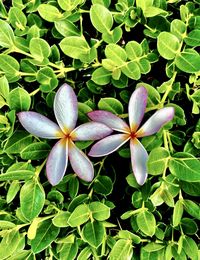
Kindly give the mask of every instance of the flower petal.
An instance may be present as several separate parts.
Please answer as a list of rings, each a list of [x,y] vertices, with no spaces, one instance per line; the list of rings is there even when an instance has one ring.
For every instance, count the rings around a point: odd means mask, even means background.
[[[88,117],[92,120],[98,122],[100,122],[106,125],[114,130],[122,132],[129,133],[130,131],[129,127],[122,119],[110,112],[101,110],[96,110],[98,111],[93,111],[88,113]]]
[[[162,126],[173,119],[174,115],[174,108],[172,107],[166,107],[159,110],[150,117],[138,131],[136,134],[137,137],[142,137],[151,135],[159,131]]]
[[[76,128],[74,130],[70,135],[74,141],[79,141],[98,140],[105,137],[113,132],[113,130],[104,124],[97,122],[90,122],[83,124]]]
[[[125,134],[116,134],[114,135],[113,135],[106,137],[95,144],[92,147],[88,155],[94,157],[99,157],[107,155],[114,152],[130,139],[129,135]]]
[[[143,185],[145,183],[147,176],[147,162],[148,156],[147,152],[141,143],[135,138],[133,140],[132,138],[130,142],[131,160],[133,172],[137,182],[139,185]]]
[[[128,107],[129,117],[129,124],[132,132],[135,132],[138,128],[143,118],[145,112],[147,101],[147,91],[144,87],[140,87],[136,89],[131,96]]]
[[[71,132],[74,128],[76,124],[78,115],[77,100],[76,96],[73,90],[69,85],[65,84],[63,84],[59,89],[56,94],[54,101],[54,110],[55,116],[60,127],[63,131],[63,132],[67,134]]]
[[[46,169],[47,177],[49,181],[53,186],[58,184],[62,179],[65,173],[67,167],[68,161],[68,142],[65,140],[67,139],[62,139],[56,143],[52,149],[48,157],[46,165]]]
[[[64,135],[61,130],[59,126],[55,123],[46,117],[38,113],[34,112],[20,112],[17,114],[20,122],[25,129],[32,134],[39,137],[44,138],[51,139],[55,139],[62,138]]]
[[[92,181],[92,180],[94,176],[94,170],[93,166],[91,162],[88,158],[82,151],[78,149],[72,141],[70,141],[69,146],[69,159],[72,167],[74,171],[78,176],[80,178],[88,182]]]

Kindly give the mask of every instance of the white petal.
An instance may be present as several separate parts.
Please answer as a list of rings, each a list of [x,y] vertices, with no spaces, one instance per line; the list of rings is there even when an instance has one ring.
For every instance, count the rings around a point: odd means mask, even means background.
[[[143,185],[145,183],[147,176],[147,162],[148,156],[147,152],[140,142],[135,138],[133,140],[132,138],[130,142],[131,160],[133,172],[137,182],[139,185]]]
[[[74,141],[81,141],[94,140],[98,140],[105,137],[113,132],[113,130],[104,124],[97,122],[90,122],[83,124],[76,128],[74,130],[70,135]]]
[[[56,94],[54,101],[54,110],[55,116],[60,127],[63,131],[64,133],[69,134],[75,127],[77,121],[78,113],[77,99],[75,94],[73,90],[69,85],[65,84],[63,84],[59,89]]]
[[[94,170],[93,166],[91,162],[88,158],[82,151],[78,149],[72,141],[70,141],[69,146],[69,159],[72,167],[77,176],[85,181],[89,182],[92,181],[92,180],[94,176]]]
[[[172,107],[166,107],[159,110],[150,117],[138,131],[136,134],[137,137],[142,137],[151,135],[159,131],[162,126],[173,119],[174,115],[174,108]]]
[[[106,137],[95,144],[92,147],[88,155],[94,157],[99,157],[107,155],[117,150],[125,143],[130,139],[129,135],[125,134],[117,134],[113,135]]]
[[[126,122],[117,116],[110,112],[101,110],[96,110],[98,111],[93,111],[88,113],[88,117],[92,120],[98,122],[100,122],[106,125],[116,131],[118,131],[128,133],[130,132],[129,126],[126,123]]]
[[[49,155],[47,160],[46,169],[47,177],[49,181],[52,185],[57,185],[62,179],[65,173],[67,167],[68,159],[68,144],[67,139],[62,139],[56,143],[52,149]]]
[[[46,117],[38,113],[34,112],[19,112],[17,115],[21,124],[27,131],[34,135],[42,138],[53,139],[58,139],[64,137],[64,135],[58,125]]]
[[[135,132],[138,128],[143,118],[145,112],[147,101],[147,91],[144,87],[140,87],[136,89],[131,96],[128,107],[129,117],[129,124],[132,132]]]

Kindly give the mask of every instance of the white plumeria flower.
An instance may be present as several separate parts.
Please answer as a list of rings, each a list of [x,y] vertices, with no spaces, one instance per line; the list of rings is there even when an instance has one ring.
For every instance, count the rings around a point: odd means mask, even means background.
[[[147,90],[143,87],[138,87],[133,93],[130,99],[128,107],[129,117],[129,126],[123,120],[112,113],[107,111],[99,110],[88,113],[89,118],[94,121],[103,123],[111,128],[116,131],[121,132],[121,134],[115,134],[104,138],[92,146],[92,147],[88,155],[94,157],[98,157],[107,155],[117,150],[124,144],[128,141],[130,141],[130,146],[132,169],[135,176],[136,180],[139,185],[143,185],[145,183],[147,176],[147,162],[148,156],[147,152],[143,146],[139,141],[138,138],[148,136],[153,134],[159,131],[162,126],[174,118],[174,107],[166,107],[159,110],[155,113],[139,128],[141,122],[143,118],[145,112],[147,101]]]
[[[73,141],[77,141],[98,140],[112,133],[112,129],[102,123],[96,122],[91,122],[85,123],[76,128],[75,129],[78,115],[78,104],[76,96],[72,88],[68,84],[63,84],[56,94],[54,101],[54,113],[58,123],[58,125],[46,117],[36,112],[19,112],[18,117],[20,122],[27,131],[36,136],[49,139],[60,139],[53,147],[48,157],[46,165],[47,178],[52,185],[57,185],[62,179],[65,173],[68,163],[68,157],[75,173],[82,179],[89,182],[94,178],[94,172],[93,165],[85,154],[75,146]]]

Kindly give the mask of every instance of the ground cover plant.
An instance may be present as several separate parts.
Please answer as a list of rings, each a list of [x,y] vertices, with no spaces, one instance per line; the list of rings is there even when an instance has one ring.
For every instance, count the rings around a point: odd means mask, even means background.
[[[200,1],[156,0],[120,0],[116,1],[104,0],[57,0],[22,0],[4,1],[0,0],[0,134],[1,141],[0,156],[0,259],[79,259],[120,259],[162,259],[170,260],[199,259],[199,239],[198,228],[200,217],[199,197],[200,193],[200,120],[199,116],[200,102],[199,78],[200,72]],[[149,155],[132,157],[128,141],[111,154],[93,158],[97,140],[112,134],[119,134],[114,127],[97,122],[97,111],[101,111],[112,118],[128,124],[131,117],[137,118],[139,111],[130,112],[128,108],[131,95],[142,89],[147,95],[147,104],[141,126],[162,109],[173,111],[173,115],[149,136],[139,135],[130,136],[134,141],[137,137]],[[58,127],[60,141],[52,140],[31,131],[22,122],[25,115],[36,115],[40,114],[41,131],[49,130],[44,121],[48,118],[51,130]],[[76,135],[71,140],[76,141],[71,147],[68,167],[66,155],[61,149],[49,164],[48,155],[55,151],[56,142],[61,142],[64,134],[70,135],[74,128]],[[136,180],[133,173],[134,167],[140,159],[144,161],[142,170],[147,168],[147,173],[141,181]],[[81,166],[76,165],[80,154],[90,164],[88,174],[82,177]],[[63,86],[68,86],[74,98],[67,98],[64,106],[58,100],[65,99],[65,94],[59,96]],[[77,97],[77,109],[72,111],[71,103]],[[53,169],[60,174],[52,178],[52,171],[48,175],[48,169]],[[102,133],[97,136],[88,126],[96,125],[95,131]],[[62,123],[63,117],[68,122],[69,132]],[[37,126],[38,121],[32,118],[32,129]],[[143,102],[138,99],[138,106]]]

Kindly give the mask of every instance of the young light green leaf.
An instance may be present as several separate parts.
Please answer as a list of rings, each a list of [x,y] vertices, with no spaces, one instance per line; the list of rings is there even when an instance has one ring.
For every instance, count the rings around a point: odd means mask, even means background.
[[[15,180],[11,183],[6,196],[6,202],[9,203],[15,198],[17,194],[20,189],[20,185],[18,180]]]
[[[14,33],[11,27],[6,21],[2,20],[0,20],[0,46],[6,48],[8,48],[13,47],[14,43]]]
[[[0,95],[6,100],[7,100],[9,93],[9,86],[8,81],[5,76],[1,76],[3,77],[0,77]]]
[[[9,10],[9,14],[8,18],[11,24],[14,28],[22,30],[22,31],[25,30],[26,24],[27,24],[27,20],[26,16],[22,11],[22,10],[17,7],[11,7]]]
[[[84,204],[77,206],[71,214],[68,220],[68,224],[72,227],[74,227],[79,226],[88,221],[90,212],[88,206]]]
[[[200,181],[200,170],[199,172],[200,166],[200,162],[195,157],[188,153],[181,152],[174,154],[173,158],[172,156],[169,162],[169,168],[171,173],[179,179],[184,181],[191,182],[196,182]]]
[[[159,147],[154,149],[150,152],[147,164],[148,173],[152,175],[159,175],[163,174],[164,170],[167,168],[168,160],[170,159],[170,155],[169,152],[165,148]]]
[[[158,37],[157,47],[158,51],[162,57],[168,60],[173,60],[179,51],[181,44],[179,40],[176,36],[171,33],[167,32],[161,32]]]
[[[49,44],[45,40],[38,38],[32,38],[30,41],[29,46],[31,55],[32,54],[34,58],[35,59],[39,61],[43,61],[44,58],[48,58],[51,52],[51,50]]]
[[[113,24],[113,20],[111,12],[104,6],[99,4],[93,4],[90,10],[90,18],[93,25],[99,32],[104,33],[109,33],[109,32],[111,29]]]
[[[11,110],[21,111],[25,111],[29,110],[31,103],[31,98],[28,92],[24,89],[20,87],[18,87],[10,91],[10,92],[8,96],[8,104]]]
[[[20,75],[19,70],[20,66],[17,60],[11,56],[6,54],[0,54],[0,70],[4,72],[7,79],[9,83],[15,82],[19,80],[20,79]]]
[[[25,160],[36,160],[45,158],[48,154],[50,150],[50,146],[46,143],[42,142],[37,142],[39,143],[32,143],[25,147],[20,153],[21,158]]]
[[[63,15],[55,6],[48,4],[40,4],[38,8],[38,11],[41,17],[45,20],[50,22],[54,22],[60,20],[63,16]]]
[[[98,103],[98,107],[100,110],[104,110],[109,111],[115,114],[122,114],[124,109],[123,108],[123,104],[122,106],[121,102],[114,98],[101,98],[99,102]]]
[[[65,37],[76,36],[80,36],[80,33],[78,29],[71,21],[66,20],[63,20],[55,22],[55,27],[57,31]]]
[[[131,240],[125,239],[119,239],[114,245],[114,246],[111,251],[109,257],[110,260],[116,260],[127,259],[131,259],[131,258],[133,254],[133,250]]]
[[[96,201],[89,203],[89,208],[92,214],[93,218],[99,221],[102,221],[108,219],[110,216],[110,208],[104,204],[100,202],[94,202]]]
[[[70,217],[70,212],[66,211],[60,211],[60,213],[59,211],[57,215],[56,213],[56,215],[52,220],[52,221],[54,225],[54,226],[59,227],[67,227],[69,226],[68,221],[69,215]]]
[[[77,242],[73,243],[68,243],[64,244],[64,245],[61,250],[59,256],[60,254],[60,259],[68,259],[73,260],[75,259],[78,252],[78,246]]]
[[[60,229],[57,227],[55,227],[50,219],[48,219],[43,221],[39,224],[35,238],[30,242],[32,250],[35,254],[36,254],[42,251],[47,247],[53,242],[54,242],[56,238],[58,235]]]
[[[87,243],[93,247],[97,248],[101,244],[102,244],[105,233],[105,229],[102,223],[101,222],[93,221],[94,222],[90,222],[85,225],[82,231],[83,237],[83,238]]]
[[[101,85],[105,85],[109,83],[111,78],[111,74],[112,74],[111,72],[102,67],[101,68],[97,68],[93,73],[92,75],[92,79],[96,84]]]
[[[156,221],[154,216],[151,212],[147,211],[143,211],[139,213],[136,218],[137,224],[141,231],[148,236],[153,236],[155,234],[156,228]]]
[[[189,73],[195,73],[199,71],[200,69],[200,56],[198,52],[192,49],[185,49],[185,50],[177,54],[175,59],[175,63],[178,68],[184,72]]]
[[[25,218],[31,221],[32,220],[39,215],[43,208],[45,200],[45,193],[43,188],[41,184],[36,181],[29,180],[23,185],[21,190],[20,193],[20,204],[22,212]]]
[[[68,56],[75,59],[80,59],[85,58],[85,55],[89,54],[90,48],[90,47],[84,37],[74,36],[69,36],[71,37],[67,37],[62,40],[59,45],[60,45],[61,50]]]
[[[183,213],[183,202],[180,198],[176,203],[174,207],[173,214],[173,226],[175,227],[179,225],[180,224]]]

